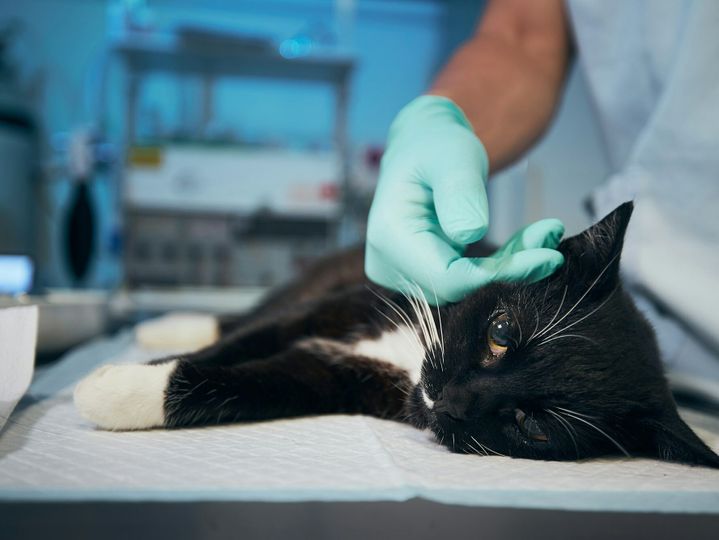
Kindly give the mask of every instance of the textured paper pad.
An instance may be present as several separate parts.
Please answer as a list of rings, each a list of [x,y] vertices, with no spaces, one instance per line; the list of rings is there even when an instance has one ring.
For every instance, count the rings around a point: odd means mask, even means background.
[[[432,441],[429,433],[391,422],[356,416],[335,416],[184,430],[113,433],[96,430],[79,416],[72,404],[72,388],[75,382],[102,362],[140,362],[158,354],[137,349],[129,333],[80,348],[49,369],[38,373],[28,395],[23,399],[0,436],[0,500],[143,500],[168,501],[225,500],[280,501],[348,501],[405,500],[416,496],[447,503],[490,506],[628,511],[719,512],[719,471],[668,464],[650,460],[609,459],[580,463],[560,463],[452,454]],[[719,421],[704,418],[705,427],[718,434]],[[715,449],[718,445],[716,436],[703,432]]]
[[[17,306],[0,310],[0,432],[18,402],[26,392],[31,382],[33,373],[37,335],[38,315],[38,306]]]

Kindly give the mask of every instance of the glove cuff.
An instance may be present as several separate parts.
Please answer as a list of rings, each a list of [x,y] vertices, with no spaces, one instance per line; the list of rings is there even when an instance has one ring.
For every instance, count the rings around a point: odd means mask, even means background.
[[[449,122],[460,125],[474,133],[473,127],[460,107],[452,100],[443,96],[429,95],[422,95],[413,100],[400,110],[390,128],[389,136],[390,140],[410,125],[419,127],[426,122]]]

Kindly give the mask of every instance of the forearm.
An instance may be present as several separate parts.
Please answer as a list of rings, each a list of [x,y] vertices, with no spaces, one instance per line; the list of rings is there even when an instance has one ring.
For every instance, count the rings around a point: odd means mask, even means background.
[[[569,60],[571,47],[564,8],[561,0],[526,1],[520,0],[495,0],[489,6],[475,34],[454,56],[433,85],[429,93],[450,98],[462,108],[487,151],[491,170],[495,172],[519,158],[542,134],[549,124],[559,100]]]

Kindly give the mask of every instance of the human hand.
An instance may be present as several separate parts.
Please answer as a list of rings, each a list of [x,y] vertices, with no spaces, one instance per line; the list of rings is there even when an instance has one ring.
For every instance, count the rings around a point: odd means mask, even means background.
[[[553,273],[563,262],[563,256],[555,250],[565,229],[559,220],[541,220],[519,231],[496,254],[486,258],[464,258],[463,253],[466,245],[482,238],[487,230],[489,215],[485,185],[488,172],[487,153],[463,113],[451,100],[436,96],[421,96],[403,109],[392,124],[368,223],[365,269],[370,280],[390,289],[404,289],[407,279],[417,284],[428,299],[440,304],[457,301],[474,290],[492,281],[539,280]]]

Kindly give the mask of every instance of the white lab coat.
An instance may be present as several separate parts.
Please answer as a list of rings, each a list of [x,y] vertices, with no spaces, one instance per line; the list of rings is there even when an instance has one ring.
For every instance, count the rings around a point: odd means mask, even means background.
[[[625,280],[652,300],[642,303],[656,327],[666,363],[697,378],[714,378],[719,385],[719,2],[714,0],[567,0],[582,66],[600,122],[614,174],[592,195],[598,214],[603,216],[624,200],[635,199],[635,210],[626,239],[622,265]]]

